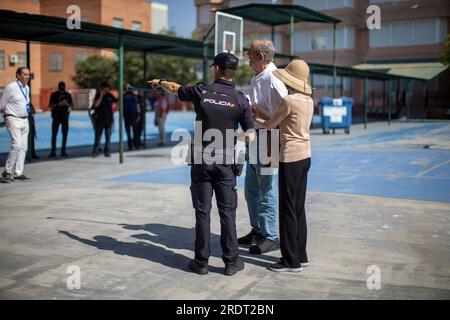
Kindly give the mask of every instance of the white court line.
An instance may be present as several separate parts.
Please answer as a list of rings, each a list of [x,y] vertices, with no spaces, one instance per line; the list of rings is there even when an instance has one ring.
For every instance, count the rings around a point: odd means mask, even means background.
[[[420,177],[440,167],[450,163],[450,160],[446,160],[448,161],[443,162],[432,167],[428,169],[417,174],[416,177]]]

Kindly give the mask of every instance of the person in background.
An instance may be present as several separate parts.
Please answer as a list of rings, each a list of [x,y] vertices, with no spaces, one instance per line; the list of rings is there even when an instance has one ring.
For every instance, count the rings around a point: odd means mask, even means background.
[[[23,173],[28,143],[29,125],[28,116],[31,111],[30,100],[30,90],[28,84],[30,77],[30,70],[26,67],[19,67],[16,71],[16,81],[12,82],[5,87],[3,94],[0,100],[0,110],[3,114],[5,121],[5,125],[10,135],[11,141],[11,149],[8,155],[2,175],[2,182],[8,183],[15,180],[31,180]]]
[[[100,85],[99,91],[96,95],[94,105],[95,111],[94,115],[95,139],[92,156],[97,158],[101,140],[102,132],[105,131],[105,144],[104,153],[105,157],[110,157],[110,140],[111,132],[114,120],[113,115],[113,104],[117,103],[118,99],[111,94],[111,88],[108,83],[104,82]]]
[[[163,92],[158,92],[157,95],[157,99],[155,102],[155,117],[159,130],[160,140],[158,144],[160,146],[164,146],[165,144],[165,124],[169,110],[169,101],[167,95]]]
[[[147,107],[146,99],[146,95],[144,91],[139,90],[137,94],[138,106],[139,104],[140,112],[140,116],[138,117],[137,126],[137,136],[138,150],[142,145],[143,147],[142,139],[141,139],[144,129],[144,127],[146,124],[145,120]]]
[[[32,103],[30,103],[30,111],[28,116],[29,126],[29,150],[31,158],[32,159],[36,159],[34,160],[40,159],[36,152],[35,145],[35,141],[37,138],[35,123],[34,115],[36,114],[36,111]]]
[[[69,128],[69,116],[71,111],[73,107],[73,103],[71,94],[65,90],[65,83],[61,81],[58,84],[58,90],[52,93],[50,99],[49,103],[49,107],[51,111],[52,119],[52,130],[51,151],[48,157],[52,158],[56,157],[56,143],[59,126],[61,126],[62,138],[61,157],[67,157],[66,149],[67,139]]]
[[[127,90],[123,96],[123,112],[125,129],[127,136],[128,150],[133,150],[133,147],[139,150],[138,131],[138,123],[140,116],[140,107],[138,101],[137,94],[131,90]]]

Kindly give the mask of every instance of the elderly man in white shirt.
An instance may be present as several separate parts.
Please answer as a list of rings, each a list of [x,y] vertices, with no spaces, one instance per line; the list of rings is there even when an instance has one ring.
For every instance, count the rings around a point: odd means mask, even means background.
[[[8,156],[2,176],[2,181],[7,183],[16,180],[30,180],[23,173],[27,147],[29,129],[28,116],[30,109],[30,90],[27,84],[30,77],[30,72],[28,68],[24,67],[19,67],[16,72],[16,76],[17,80],[7,85],[0,100],[0,109],[5,119],[5,125],[11,137],[11,149]]]
[[[259,254],[279,249],[279,242],[277,226],[277,215],[278,199],[277,180],[273,175],[274,172],[272,168],[272,174],[262,173],[263,165],[258,159],[258,163],[247,163],[245,182],[245,197],[249,213],[251,229],[250,233],[238,239],[239,244],[252,245],[249,250],[251,254]],[[275,50],[273,43],[269,40],[260,39],[253,42],[248,53],[250,65],[255,74],[251,81],[249,94],[250,102],[253,107],[257,106],[259,110],[271,118],[275,113],[282,101],[282,98],[288,94],[287,88],[279,79],[274,76],[272,72],[277,69],[273,61]],[[262,129],[261,125],[255,123],[255,129]],[[259,143],[256,139],[253,143]],[[259,132],[258,136],[261,136],[261,132]]]

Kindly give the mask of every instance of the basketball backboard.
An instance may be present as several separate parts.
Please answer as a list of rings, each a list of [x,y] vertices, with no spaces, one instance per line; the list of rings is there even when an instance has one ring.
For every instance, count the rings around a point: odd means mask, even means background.
[[[235,55],[240,58],[244,57],[243,56],[243,18],[238,16],[232,15],[217,11],[215,18],[215,55],[222,52],[229,52]]]

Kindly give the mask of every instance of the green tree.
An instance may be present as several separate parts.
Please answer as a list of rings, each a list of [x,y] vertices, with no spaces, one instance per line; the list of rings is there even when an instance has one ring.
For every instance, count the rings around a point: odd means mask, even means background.
[[[445,51],[442,56],[440,60],[442,64],[446,65],[450,65],[450,35],[447,35],[445,43]]]
[[[81,88],[97,88],[101,82],[105,81],[109,82],[114,87],[117,79],[117,72],[118,70],[116,62],[112,59],[96,55],[89,57],[85,60],[76,64],[75,69],[75,75],[73,78],[74,82]]]
[[[233,79],[233,80],[236,84],[240,86],[244,86],[249,84],[254,74],[254,73],[250,66],[246,65],[240,65]]]

